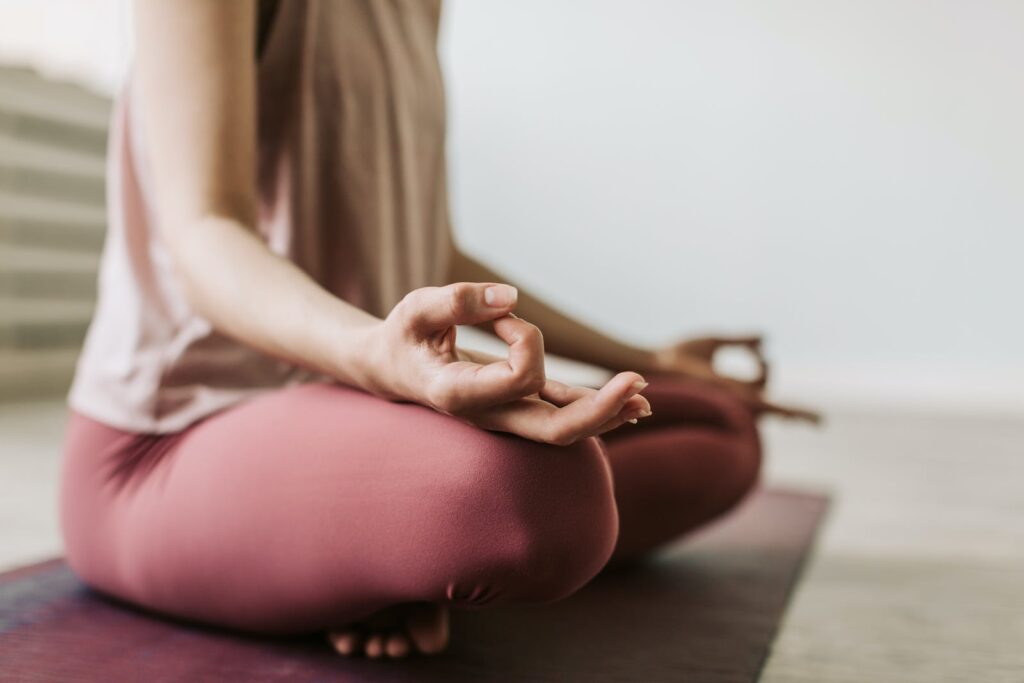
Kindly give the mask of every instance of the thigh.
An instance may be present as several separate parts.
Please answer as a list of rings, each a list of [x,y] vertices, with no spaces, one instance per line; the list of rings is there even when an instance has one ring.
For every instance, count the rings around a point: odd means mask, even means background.
[[[657,375],[649,378],[650,385],[644,393],[651,403],[653,415],[634,426],[627,425],[605,436],[608,456],[614,474],[616,499],[620,516],[620,535],[615,559],[633,558],[677,538],[716,518],[731,508],[756,485],[761,465],[761,450],[755,419],[742,402],[721,389],[689,380]]]
[[[388,402],[347,387],[325,384],[296,387],[271,393],[205,419],[174,438],[156,462],[135,468],[126,478],[110,477],[110,467],[79,461],[80,472],[66,474],[68,506],[89,512],[92,527],[69,535],[69,556],[78,571],[100,589],[162,612],[260,631],[304,630],[358,618],[389,604],[411,600],[466,601],[481,599],[482,576],[528,554],[538,537],[536,522],[574,498],[592,506],[582,527],[598,543],[608,532],[608,521],[594,518],[594,510],[614,515],[610,478],[599,444],[568,451],[478,429],[419,405]],[[579,526],[582,518],[569,514],[565,525]]]

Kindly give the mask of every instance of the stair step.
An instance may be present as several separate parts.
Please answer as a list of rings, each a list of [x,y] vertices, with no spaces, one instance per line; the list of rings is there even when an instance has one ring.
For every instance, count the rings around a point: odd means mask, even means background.
[[[62,250],[4,245],[0,244],[0,297],[11,299],[24,297],[28,299],[68,297],[73,300],[90,302],[95,296],[99,257],[95,254]]]
[[[39,349],[76,349],[80,347],[92,316],[93,304],[89,302],[68,301],[56,299],[6,299],[0,299],[0,348],[28,350]]]
[[[13,194],[0,189],[0,244],[34,246],[64,249],[82,249],[96,252],[101,246],[105,235],[106,215],[105,210],[98,207]]]
[[[33,115],[14,109],[0,99],[0,130],[10,135],[24,139],[31,139],[70,149],[77,149],[87,153],[105,154],[107,147],[107,132],[56,119]]]
[[[69,123],[95,131],[104,131],[108,125],[111,106],[110,97],[77,84],[45,76],[29,68],[15,67],[0,67],[0,101],[8,108],[47,119]]]
[[[58,148],[37,141],[18,139],[0,131],[0,188],[12,194],[28,195],[78,202],[100,207],[105,205],[105,175],[104,158],[98,154]]]
[[[6,65],[0,67],[0,93],[10,93],[33,101],[58,102],[70,111],[60,115],[73,120],[82,120],[101,127],[105,127],[110,108],[110,97],[106,94],[72,81],[46,76],[28,66]]]
[[[0,68],[0,130],[18,138],[29,138],[55,146],[73,148],[98,154],[105,154],[111,102],[103,96],[76,85],[47,79],[28,69]]]
[[[0,401],[10,401],[66,394],[74,374],[79,349],[69,349],[31,350],[0,349]]]

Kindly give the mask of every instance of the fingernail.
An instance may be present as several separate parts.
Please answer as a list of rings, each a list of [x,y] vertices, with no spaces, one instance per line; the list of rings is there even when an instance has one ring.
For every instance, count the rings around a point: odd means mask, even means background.
[[[649,385],[647,381],[639,380],[632,383],[632,389],[637,392]]]
[[[504,307],[515,303],[517,296],[517,289],[508,285],[494,285],[484,289],[484,299],[487,304],[494,307]]]
[[[633,424],[638,424],[639,419],[647,417],[653,413],[648,409],[641,410],[643,411],[633,413],[632,417],[625,420]]]

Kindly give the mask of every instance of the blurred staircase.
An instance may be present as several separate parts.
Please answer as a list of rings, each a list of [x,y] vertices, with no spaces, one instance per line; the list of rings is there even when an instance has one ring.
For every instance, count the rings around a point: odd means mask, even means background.
[[[95,300],[96,273],[105,230],[104,163],[110,100],[74,84],[50,81],[28,69],[0,66],[0,401],[60,395],[67,390]]]

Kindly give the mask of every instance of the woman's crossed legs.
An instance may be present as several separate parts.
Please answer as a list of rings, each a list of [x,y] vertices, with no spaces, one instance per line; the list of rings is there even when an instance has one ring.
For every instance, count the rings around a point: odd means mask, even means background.
[[[340,629],[339,650],[366,647],[369,654],[402,654],[412,647],[430,651],[444,646],[443,611],[428,604],[470,607],[511,603],[541,603],[563,598],[583,586],[609,562],[635,558],[723,513],[754,485],[761,457],[753,419],[739,403],[715,390],[670,377],[654,377],[645,392],[655,413],[645,421],[563,448],[477,428],[419,405],[389,402],[340,385],[313,384],[274,391],[205,419],[178,435],[149,438],[115,430],[75,414],[68,428],[62,491],[62,519],[69,563],[92,587],[158,612],[251,631],[281,633]],[[345,626],[377,615],[370,628],[386,632],[363,644]]]

